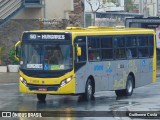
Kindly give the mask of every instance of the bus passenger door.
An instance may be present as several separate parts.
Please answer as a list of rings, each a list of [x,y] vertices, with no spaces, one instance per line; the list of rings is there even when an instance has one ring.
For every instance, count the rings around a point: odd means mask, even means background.
[[[74,67],[76,82],[76,93],[81,93],[85,92],[85,87],[87,76],[86,72],[87,70],[86,62],[87,58],[86,51],[86,37],[82,36],[80,37],[76,37],[74,43],[74,50],[75,48],[74,53],[75,53],[74,64],[75,62]],[[81,55],[80,53],[81,51]]]

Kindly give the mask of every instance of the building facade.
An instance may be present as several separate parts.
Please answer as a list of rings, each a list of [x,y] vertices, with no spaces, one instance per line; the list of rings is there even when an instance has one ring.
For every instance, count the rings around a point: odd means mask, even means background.
[[[83,5],[80,0],[0,0],[0,46],[3,50],[2,54],[1,52],[2,59],[3,62],[7,58],[9,49],[14,47],[15,43],[21,39],[21,34],[22,36],[23,31],[35,30],[42,29],[63,29],[71,24],[74,26],[82,26],[83,22]],[[52,21],[52,23],[51,24],[47,21]],[[67,22],[65,21],[63,20],[67,20]]]
[[[160,4],[157,3],[160,3],[160,1],[158,0],[132,0],[133,4],[134,7],[135,5],[134,9],[136,9],[137,13],[143,14],[145,16],[143,17],[153,16],[157,16],[159,14],[158,11],[160,12],[159,9],[160,11],[160,5],[159,7]]]
[[[34,1],[36,2],[32,2],[35,0],[32,0],[33,1],[29,3],[25,3],[25,9],[23,9],[20,13],[13,17],[13,19],[22,19],[20,18],[27,19],[37,19],[43,17],[41,18],[51,19],[55,18],[68,19],[69,17],[69,12],[74,10],[73,5],[73,0],[36,0]]]
[[[106,26],[113,25],[116,21],[117,23],[118,18],[114,18],[117,20],[114,20],[110,18],[106,17],[108,18],[97,18],[97,13],[107,14],[107,12],[119,12],[124,11],[124,0],[113,0],[115,1],[110,0],[103,2],[103,0],[91,0],[90,4],[89,1],[90,0],[84,0],[85,7],[84,14],[85,27],[93,25],[104,26]],[[113,24],[112,23],[113,21]]]

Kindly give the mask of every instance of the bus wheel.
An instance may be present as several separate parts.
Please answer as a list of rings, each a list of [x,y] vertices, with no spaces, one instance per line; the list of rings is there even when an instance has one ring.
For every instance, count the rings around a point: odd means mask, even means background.
[[[37,94],[37,97],[38,101],[43,102],[45,102],[46,96],[46,94]]]
[[[124,96],[124,90],[116,90],[115,92],[117,96],[117,97]]]
[[[133,92],[133,85],[134,87],[133,83],[134,85],[133,80],[133,78],[130,74],[127,78],[126,89],[122,90],[116,90],[115,92],[117,96],[131,96]]]
[[[89,79],[88,78],[85,89],[85,93],[84,96],[86,101],[90,101],[94,98],[93,95],[94,94],[93,91],[94,88],[93,87],[92,81]]]
[[[133,78],[130,74],[127,79],[126,87],[125,92],[125,96],[131,96],[133,92],[133,87],[134,85]]]

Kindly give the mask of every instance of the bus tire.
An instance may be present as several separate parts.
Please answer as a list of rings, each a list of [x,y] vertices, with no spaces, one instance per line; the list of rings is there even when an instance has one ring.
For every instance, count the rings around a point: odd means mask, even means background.
[[[115,92],[117,97],[120,97],[124,95],[124,90],[116,90]]]
[[[46,96],[46,94],[37,94],[37,97],[38,101],[43,102],[45,102]]]
[[[91,79],[88,79],[85,87],[85,92],[84,97],[86,101],[90,101],[94,98],[93,93],[94,95],[93,88],[94,90],[93,85]]]
[[[131,96],[133,92],[134,85],[133,78],[130,74],[127,78],[126,89],[123,91],[125,91],[124,94],[126,96]]]
[[[133,83],[133,78],[130,74],[127,78],[126,89],[120,90],[116,90],[115,92],[117,96],[131,96],[133,92],[134,82]]]

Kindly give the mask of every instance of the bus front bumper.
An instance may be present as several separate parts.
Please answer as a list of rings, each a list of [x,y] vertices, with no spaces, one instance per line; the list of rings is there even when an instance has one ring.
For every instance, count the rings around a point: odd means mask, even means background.
[[[30,94],[58,94],[56,95],[65,94],[75,94],[75,80],[73,77],[72,80],[66,84],[62,86],[61,84],[57,85],[48,85],[50,86],[44,85],[33,85],[25,83],[20,80],[19,81],[19,88],[20,92]]]

